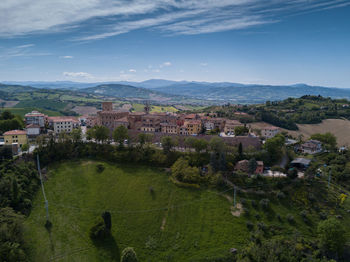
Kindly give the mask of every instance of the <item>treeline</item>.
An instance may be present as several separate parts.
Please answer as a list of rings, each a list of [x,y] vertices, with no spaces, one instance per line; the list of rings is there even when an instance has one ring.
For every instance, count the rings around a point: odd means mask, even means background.
[[[288,119],[284,118],[286,117],[281,117],[271,112],[264,111],[262,112],[261,113],[261,120],[265,122],[269,123],[276,126],[291,130],[298,130],[298,128],[295,122],[292,121],[294,120]]]
[[[39,179],[34,164],[31,162],[16,162],[13,160],[6,160],[0,163],[0,261],[28,261],[23,235],[23,224],[25,216],[29,215],[32,205],[32,200],[39,187]]]
[[[8,111],[3,111],[0,115],[0,134],[5,133],[6,131],[18,129],[22,129],[24,126],[23,120],[19,116],[15,115]]]
[[[314,124],[321,123],[322,120],[334,118],[345,118],[350,120],[350,102],[345,99],[333,99],[320,96],[305,95],[299,98],[290,98],[280,101],[268,101],[264,104],[250,105],[233,105],[229,104],[218,107],[212,107],[205,109],[205,112],[215,112],[220,117],[224,117],[241,120],[241,122],[246,123],[257,121],[263,121],[279,127],[291,130],[297,130],[298,128],[296,124]],[[247,114],[242,115],[237,113],[242,112]]]

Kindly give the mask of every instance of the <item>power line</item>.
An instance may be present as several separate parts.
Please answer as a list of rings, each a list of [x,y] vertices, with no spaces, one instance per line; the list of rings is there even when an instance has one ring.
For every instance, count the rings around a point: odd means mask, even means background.
[[[46,215],[46,220],[49,221],[48,202],[48,201],[46,197],[43,181],[42,176],[40,165],[39,156],[39,154],[37,154],[37,166],[40,177],[42,191],[45,203]]]
[[[123,213],[127,214],[148,213],[148,212],[165,211],[171,209],[188,206],[203,201],[210,199],[211,198],[207,197],[205,198],[194,200],[192,200],[187,203],[176,205],[169,206],[158,208],[149,209],[135,210],[109,210],[109,212],[123,214]],[[231,188],[218,192],[210,192],[217,195],[221,195],[227,192],[234,190],[234,196],[236,195],[237,189],[239,190],[243,190],[253,188],[258,188],[267,185],[271,185],[267,183],[264,183],[266,184],[262,184],[253,186],[247,186],[243,188],[235,185]],[[90,212],[95,213],[102,212],[95,209],[78,207],[74,206],[67,205],[53,204],[53,206],[54,206],[73,209],[90,211]],[[289,181],[284,181],[286,182],[281,182],[284,184],[289,183]]]

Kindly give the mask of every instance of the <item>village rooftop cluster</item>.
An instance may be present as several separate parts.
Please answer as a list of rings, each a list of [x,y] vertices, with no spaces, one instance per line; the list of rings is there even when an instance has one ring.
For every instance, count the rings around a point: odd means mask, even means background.
[[[4,133],[1,145],[11,145],[14,156],[21,152],[23,145],[27,144],[41,134],[52,134],[55,136],[65,133],[69,134],[75,129],[82,128],[83,138],[86,133],[87,128],[92,128],[96,126],[104,126],[108,128],[111,135],[114,130],[120,126],[127,128],[131,137],[135,137],[140,133],[153,133],[153,143],[161,146],[161,136],[175,136],[184,138],[190,136],[203,139],[210,140],[214,135],[222,138],[226,144],[234,146],[241,144],[245,148],[252,147],[259,150],[266,139],[272,138],[281,132],[280,128],[273,126],[268,126],[264,127],[259,130],[254,130],[248,125],[244,124],[237,120],[232,120],[219,117],[214,113],[200,113],[196,114],[192,113],[188,114],[180,113],[150,113],[150,107],[146,104],[144,112],[130,112],[122,109],[114,110],[112,102],[102,102],[102,111],[98,111],[96,115],[90,115],[78,117],[70,116],[60,116],[50,117],[37,111],[33,111],[26,114],[24,120],[26,124],[25,130],[11,130]],[[309,140],[302,144],[294,147],[296,151],[306,154],[314,154],[322,152],[322,143],[316,140]],[[309,162],[303,159],[294,162],[297,167],[307,168]],[[238,163],[236,168],[244,171],[247,167],[247,163],[244,161]],[[256,173],[262,173],[264,166],[259,161]],[[287,139],[286,145],[293,146],[298,141]],[[180,140],[180,150],[183,143],[184,139]]]

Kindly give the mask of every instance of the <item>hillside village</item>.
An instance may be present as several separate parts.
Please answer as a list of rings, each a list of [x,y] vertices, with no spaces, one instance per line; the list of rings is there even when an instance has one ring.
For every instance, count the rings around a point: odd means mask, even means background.
[[[188,136],[197,139],[204,139],[209,142],[211,138],[216,136],[221,138],[227,145],[234,146],[242,145],[244,149],[250,148],[260,149],[266,140],[274,137],[281,132],[281,129],[275,126],[266,125],[260,129],[252,129],[250,125],[242,123],[238,120],[233,120],[226,118],[218,117],[216,113],[191,113],[187,114],[171,113],[150,113],[148,104],[145,107],[144,112],[131,112],[121,109],[114,110],[112,102],[102,102],[102,110],[98,111],[96,115],[87,115],[79,117],[73,116],[48,116],[40,112],[36,111],[29,112],[25,114],[24,121],[26,126],[24,130],[11,130],[4,132],[2,138],[0,135],[0,145],[11,146],[14,154],[24,151],[22,147],[26,145],[24,149],[28,150],[27,144],[35,145],[36,138],[41,135],[53,135],[57,137],[63,134],[69,134],[76,130],[82,130],[85,137],[88,129],[101,126],[108,128],[110,137],[119,126],[123,126],[127,129],[131,140],[136,140],[138,133],[145,133],[152,134],[153,143],[161,146],[161,138],[165,136],[172,136],[178,138],[178,149],[185,149],[185,140]],[[295,146],[295,151],[305,154],[314,154],[322,152],[322,142],[311,139]],[[295,145],[299,141],[287,138],[285,145]],[[240,115],[245,114],[241,112],[236,113]]]
[[[331,133],[311,135],[310,140],[291,136],[281,128],[267,124],[258,126],[243,120],[251,116],[241,111],[229,112],[235,117],[222,117],[216,111],[209,112],[151,113],[147,103],[143,112],[132,112],[118,108],[114,109],[112,102],[102,102],[102,109],[94,115],[70,116],[49,116],[37,110],[26,113],[22,119],[5,110],[0,115],[2,134],[0,138],[0,169],[5,171],[5,176],[0,178],[6,190],[0,191],[13,209],[26,215],[24,240],[28,241],[33,235],[34,241],[28,244],[35,253],[31,254],[34,260],[42,256],[40,252],[45,252],[44,258],[61,257],[60,253],[47,247],[51,229],[58,236],[55,245],[65,245],[64,250],[81,249],[87,242],[79,240],[63,241],[67,223],[62,221],[62,214],[75,220],[77,212],[82,212],[86,221],[76,222],[82,227],[72,232],[72,237],[87,235],[89,245],[94,247],[83,255],[87,256],[101,251],[111,262],[117,256],[101,248],[116,240],[121,247],[131,234],[129,241],[141,258],[155,256],[157,261],[164,261],[165,254],[180,240],[173,240],[173,233],[185,239],[190,248],[183,245],[173,250],[174,261],[187,261],[182,255],[188,252],[201,258],[212,256],[223,261],[243,261],[254,254],[259,257],[269,256],[265,245],[283,249],[282,255],[295,249],[301,244],[305,245],[298,254],[297,262],[302,258],[317,262],[324,262],[323,257],[334,258],[339,254],[321,245],[316,236],[317,225],[332,221],[343,235],[343,229],[338,224],[342,222],[347,229],[350,209],[348,201],[350,170],[350,154],[346,147],[338,147],[336,139]],[[117,233],[100,222],[91,228],[96,213],[112,216],[114,227],[122,231]],[[44,200],[39,188],[38,171],[48,193],[50,217],[44,215],[42,205]],[[202,235],[211,234],[210,245],[222,248],[223,254],[206,250],[205,243],[197,244],[198,231]],[[155,242],[159,241],[158,232],[164,235],[166,249],[159,251]],[[345,233],[343,242],[336,244],[343,255],[343,248],[348,246]],[[127,230],[129,225],[122,222],[130,220],[130,225],[139,230]],[[21,195],[16,197],[17,186],[21,188]],[[140,214],[138,221],[130,214]],[[239,230],[240,234],[233,234],[232,230]],[[44,244],[40,244],[41,239],[48,240]],[[344,251],[345,260],[350,255]],[[196,212],[188,218],[188,212]],[[282,236],[282,242],[274,242]],[[40,213],[39,224],[36,219]],[[42,231],[44,224],[47,231]]]

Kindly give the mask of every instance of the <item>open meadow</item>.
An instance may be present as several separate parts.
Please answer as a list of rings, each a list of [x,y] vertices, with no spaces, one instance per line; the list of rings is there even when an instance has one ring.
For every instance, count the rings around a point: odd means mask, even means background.
[[[185,261],[194,260],[206,257],[214,257],[227,252],[232,247],[242,245],[247,235],[244,219],[240,217],[233,217],[230,211],[230,202],[222,196],[213,191],[188,189],[180,188],[168,181],[168,177],[165,173],[158,170],[146,167],[132,167],[104,164],[106,168],[101,174],[96,171],[97,162],[69,162],[50,167],[49,178],[45,185],[46,192],[49,203],[50,216],[53,226],[50,234],[45,228],[45,213],[42,193],[38,192],[34,207],[30,216],[26,222],[26,238],[31,249],[33,261],[47,261],[51,259],[63,261],[118,261],[121,250],[127,246],[134,247],[141,261]],[[95,246],[89,238],[89,231],[95,221],[105,209],[112,213],[112,239],[102,247]]]
[[[33,204],[32,212],[25,222],[25,238],[32,261],[119,261],[121,251],[128,246],[134,247],[140,261],[211,261],[228,256],[230,248],[243,248],[247,242],[250,235],[247,225],[248,220],[255,227],[262,223],[268,227],[270,236],[301,234],[310,240],[316,236],[316,227],[319,220],[319,211],[312,209],[315,205],[307,201],[307,193],[304,187],[293,190],[293,194],[284,200],[277,200],[274,193],[256,194],[247,191],[237,194],[238,207],[242,203],[245,209],[233,209],[233,190],[218,191],[214,189],[181,188],[170,182],[168,174],[160,169],[143,166],[133,166],[112,164],[86,160],[59,163],[49,166],[45,188],[49,206],[50,219],[53,227],[48,231],[44,226],[46,220],[43,195],[39,190]],[[90,229],[105,210],[112,213],[112,237],[101,243],[94,243],[89,236]],[[252,200],[259,204],[261,198],[270,198],[270,207],[267,211],[253,205]],[[309,222],[305,223],[299,213],[304,209],[308,210]],[[286,217],[294,215],[294,223],[288,223]],[[97,164],[103,164],[105,169],[98,173]]]

